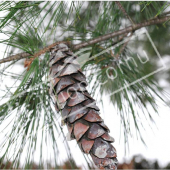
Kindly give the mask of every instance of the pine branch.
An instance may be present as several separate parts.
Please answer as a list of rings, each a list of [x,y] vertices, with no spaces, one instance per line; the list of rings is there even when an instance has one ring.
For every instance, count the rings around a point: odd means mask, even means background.
[[[148,20],[144,22],[137,24],[128,27],[112,33],[107,34],[103,36],[101,36],[92,40],[86,41],[88,42],[81,43],[77,45],[74,46],[74,50],[75,50],[91,45],[99,42],[104,41],[111,38],[127,33],[138,30],[139,29],[143,27],[159,24],[163,23],[169,20],[170,18],[170,16],[165,16],[167,17],[158,18],[150,20]]]
[[[98,37],[93,39],[86,42],[81,43],[76,45],[72,45],[72,48],[75,50],[77,50],[81,48],[86,47],[90,45],[98,43],[102,41],[104,41],[108,39],[113,38],[120,35],[131,32],[135,31],[143,27],[159,24],[163,23],[169,20],[170,18],[170,16],[164,16],[166,17],[151,19],[138,24],[132,25],[123,29],[101,36]],[[0,60],[0,64],[11,61],[16,60],[22,59],[31,56],[31,54],[24,52],[23,53],[19,53]],[[33,55],[33,58],[39,57],[40,55],[45,53],[46,52],[47,52],[53,47],[60,43],[65,43],[70,44],[70,42],[66,41],[67,42],[63,41],[61,42],[57,42],[50,45],[44,48]]]
[[[166,11],[168,12],[165,12],[159,15],[160,16],[165,16],[169,14],[170,14],[170,11]]]
[[[31,53],[24,52],[13,55],[10,56],[0,60],[0,64],[7,62],[13,61],[14,60],[18,60],[26,58],[32,56],[31,60],[32,60],[37,57],[38,57],[43,54],[49,51],[51,51],[49,50],[58,44],[63,43],[69,44],[71,42],[65,41],[59,41],[61,42],[56,42],[48,46],[47,46],[39,51],[33,55],[29,54]]]
[[[23,52],[21,53],[20,53],[13,55],[10,56],[0,60],[0,64],[7,62],[11,62],[10,61],[23,59],[32,55],[29,53]]]

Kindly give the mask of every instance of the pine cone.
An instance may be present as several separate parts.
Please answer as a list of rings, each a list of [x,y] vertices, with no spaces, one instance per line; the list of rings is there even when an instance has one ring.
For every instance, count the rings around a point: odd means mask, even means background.
[[[50,76],[51,80],[50,85],[50,89],[49,91],[54,103],[56,110],[61,112],[64,123],[67,125],[70,139],[76,139],[79,146],[82,151],[87,154],[90,154],[95,164],[98,168],[103,169],[117,169],[116,149],[110,144],[115,141],[108,133],[109,131],[108,127],[104,123],[102,119],[99,115],[99,109],[96,105],[94,100],[87,91],[86,88],[87,84],[85,76],[82,72],[79,64],[76,60],[77,57],[70,50],[66,44],[60,44],[51,49],[50,66]]]

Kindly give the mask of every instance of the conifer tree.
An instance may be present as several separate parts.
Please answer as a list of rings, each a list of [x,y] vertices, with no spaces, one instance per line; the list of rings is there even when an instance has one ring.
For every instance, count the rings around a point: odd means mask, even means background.
[[[136,137],[139,137],[144,144],[145,142],[141,133],[143,126],[143,120],[153,122],[151,111],[157,113],[157,99],[166,104],[168,96],[164,88],[160,87],[157,82],[163,80],[169,83],[169,77],[161,75],[154,74],[144,79],[141,78],[159,69],[160,62],[155,59],[155,48],[162,54],[163,60],[169,53],[170,28],[169,25],[170,16],[169,7],[169,2],[150,1],[134,2],[130,1],[124,2],[115,1],[105,2],[74,2],[56,1],[52,2],[34,1],[5,1],[0,3],[0,33],[1,37],[0,42],[0,46],[2,54],[0,60],[0,78],[1,82],[0,87],[0,129],[2,129],[2,141],[0,138],[1,162],[9,160],[13,168],[25,167],[26,169],[30,168],[31,162],[35,162],[35,152],[38,152],[39,164],[39,168],[48,168],[48,160],[54,163],[55,168],[59,168],[61,144],[57,142],[61,139],[66,151],[62,150],[68,158],[73,169],[76,165],[68,142],[63,124],[67,126],[69,134],[68,138],[75,140],[82,152],[88,167],[92,168],[94,164],[99,168],[112,169],[116,169],[118,151],[110,144],[115,141],[109,134],[109,129],[99,114],[101,109],[102,101],[107,94],[116,111],[111,111],[107,114],[116,114],[120,116],[122,130],[124,135],[122,140],[125,140],[125,149],[128,148],[128,140],[132,132],[132,128],[136,130]],[[127,62],[129,56],[136,59],[133,52],[137,52],[144,48],[149,54],[150,63],[142,64],[136,60],[130,60],[127,65],[121,64]],[[142,27],[146,27],[156,47],[151,48],[149,39],[145,38],[131,40],[138,32]],[[48,154],[44,154],[44,148],[47,150]],[[133,83],[140,78],[141,82]],[[91,85],[87,92],[87,84]],[[122,90],[127,84],[131,84]],[[135,108],[140,108],[140,112]],[[111,49],[112,45],[116,48]],[[62,123],[58,120],[62,119]],[[91,156],[90,159],[87,154]]]

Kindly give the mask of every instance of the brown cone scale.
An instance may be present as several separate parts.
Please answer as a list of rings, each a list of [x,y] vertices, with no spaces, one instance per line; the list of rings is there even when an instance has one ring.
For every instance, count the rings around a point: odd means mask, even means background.
[[[63,121],[65,122],[68,128],[69,135],[71,139],[75,139],[77,141],[80,148],[84,153],[91,155],[92,159],[97,167],[101,169],[117,169],[117,157],[115,148],[111,144],[115,140],[108,134],[110,129],[104,124],[103,120],[100,116],[99,109],[96,105],[95,101],[89,94],[86,89],[87,84],[85,76],[82,72],[79,64],[76,59],[77,58],[69,48],[64,44],[59,44],[51,49],[50,66],[50,89],[49,91],[55,105],[56,110],[61,112]]]

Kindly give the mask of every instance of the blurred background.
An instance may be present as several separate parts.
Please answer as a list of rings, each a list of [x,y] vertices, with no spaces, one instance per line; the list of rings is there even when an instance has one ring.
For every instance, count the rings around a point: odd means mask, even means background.
[[[169,94],[170,72],[169,66],[170,62],[170,32],[169,21],[161,24],[152,25],[136,31],[130,34],[125,34],[88,47],[74,52],[79,52],[78,59],[81,64],[89,84],[88,89],[95,99],[101,111],[101,115],[104,120],[106,125],[110,128],[110,133],[115,139],[114,145],[117,150],[117,153],[119,162],[118,169],[170,169],[170,122]],[[48,78],[49,68],[48,64],[49,56],[49,52],[38,57],[31,65],[29,70],[24,67],[25,59],[4,63],[0,65],[0,162],[0,169],[14,169],[18,168],[33,169],[93,169],[94,167],[90,157],[81,153],[76,141],[67,141],[66,136],[67,132],[67,128],[61,125],[61,118],[60,113],[56,113],[48,93],[49,85]],[[95,2],[75,2],[59,1],[43,2],[39,1],[15,2],[0,2],[0,59],[23,51],[33,54],[40,49],[55,42],[63,40],[67,40],[75,44],[128,27],[133,23],[141,23],[147,20],[168,15],[170,10],[170,2],[162,1],[134,2],[130,1],[121,3],[124,8],[131,19],[129,20],[114,2],[101,1]],[[112,46],[112,49],[100,55],[97,54]]]

